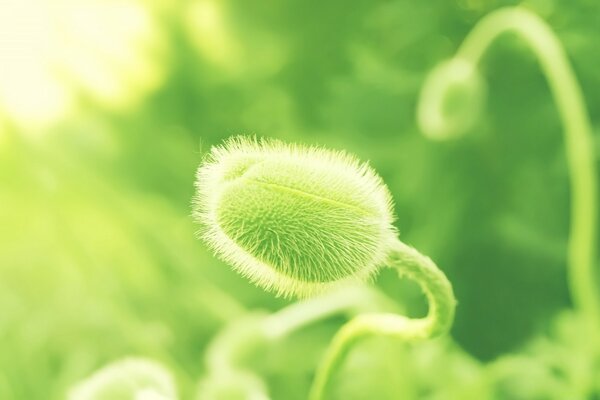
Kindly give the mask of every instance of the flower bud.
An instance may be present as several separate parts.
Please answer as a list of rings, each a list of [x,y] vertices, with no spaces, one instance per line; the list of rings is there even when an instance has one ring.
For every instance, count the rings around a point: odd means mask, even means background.
[[[319,148],[285,144],[279,141],[234,137],[221,146],[213,148],[198,170],[196,184],[197,192],[194,203],[194,216],[201,226],[201,236],[218,255],[257,285],[282,295],[307,295],[342,281],[367,278],[383,263],[396,236],[393,226],[392,203],[390,194],[379,176],[366,164],[360,162],[349,154]]]

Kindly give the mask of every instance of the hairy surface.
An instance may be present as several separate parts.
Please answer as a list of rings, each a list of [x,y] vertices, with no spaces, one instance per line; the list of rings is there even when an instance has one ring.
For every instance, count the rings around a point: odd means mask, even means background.
[[[213,148],[198,170],[196,184],[197,192],[194,204],[194,216],[201,225],[201,236],[218,255],[260,287],[285,295],[307,295],[341,281],[368,278],[385,259],[396,235],[392,226],[391,197],[380,177],[366,164],[347,154],[315,147],[291,145],[272,140],[258,140],[245,137],[233,137],[222,146]]]

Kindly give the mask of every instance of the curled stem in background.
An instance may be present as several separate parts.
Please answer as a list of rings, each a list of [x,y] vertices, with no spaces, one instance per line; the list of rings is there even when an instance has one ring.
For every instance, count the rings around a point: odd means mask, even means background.
[[[454,124],[442,109],[445,98],[454,85],[463,85],[463,92],[470,96],[481,96],[478,67],[485,52],[498,37],[505,33],[514,33],[527,43],[537,58],[548,82],[564,128],[566,153],[572,195],[570,229],[568,244],[568,272],[570,292],[576,307],[588,316],[593,323],[600,327],[600,294],[597,288],[597,278],[594,271],[596,263],[597,207],[597,173],[595,165],[593,139],[591,125],[581,90],[563,47],[559,40],[547,24],[535,14],[521,7],[511,7],[497,10],[484,17],[467,36],[454,58],[446,64],[454,68],[438,68],[429,76],[422,90],[417,111],[417,118],[422,131],[429,137],[443,139],[466,131],[473,119],[469,117],[461,119],[462,125]],[[481,100],[469,99],[466,104],[481,102]],[[461,112],[467,116],[468,110],[464,107]]]
[[[335,337],[317,374],[311,393],[312,400],[322,399],[329,380],[353,344],[359,339],[369,334],[387,334],[406,340],[423,339],[446,333],[452,324],[456,304],[451,286],[444,274],[431,260],[399,241],[393,224],[392,200],[386,186],[373,169],[346,153],[267,140],[260,141],[244,137],[236,137],[228,140],[224,146],[214,147],[198,170],[194,215],[201,226],[201,236],[218,255],[257,285],[282,295],[306,296],[350,282],[366,280],[384,265],[395,266],[401,274],[417,281],[429,299],[429,312],[426,318],[414,319],[391,313],[369,313],[357,316],[345,325]],[[311,319],[310,314],[300,313],[290,314],[293,319]]]

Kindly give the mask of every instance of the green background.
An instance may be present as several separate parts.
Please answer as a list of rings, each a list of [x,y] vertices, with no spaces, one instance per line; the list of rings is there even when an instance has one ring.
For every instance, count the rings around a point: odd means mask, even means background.
[[[548,86],[530,50],[510,36],[498,41],[485,59],[481,71],[488,84],[489,98],[484,114],[473,131],[457,141],[429,142],[416,127],[415,108],[419,90],[429,70],[452,54],[475,23],[489,11],[515,2],[467,0],[457,1],[341,1],[203,1],[217,12],[219,24],[203,26],[195,1],[136,3],[152,18],[155,35],[139,46],[152,49],[141,54],[160,76],[153,88],[140,92],[128,107],[98,101],[93,93],[64,82],[77,100],[71,111],[40,126],[0,109],[0,399],[61,399],[70,386],[111,361],[133,354],[164,362],[175,375],[183,398],[190,398],[204,370],[203,352],[210,339],[229,321],[252,309],[276,310],[288,303],[252,286],[215,258],[197,238],[190,214],[195,170],[209,147],[234,134],[251,134],[348,151],[367,161],[382,175],[393,195],[401,239],[433,258],[453,284],[459,303],[451,341],[410,350],[390,339],[373,339],[357,350],[337,379],[338,398],[457,398],[452,386],[479,385],[485,364],[517,353],[530,355],[531,363],[554,351],[567,358],[586,352],[586,342],[570,317],[565,265],[569,195],[561,125]],[[564,45],[580,81],[598,140],[600,117],[600,3],[592,0],[537,0],[524,3],[547,21]],[[343,320],[340,316],[302,331],[270,349],[258,367],[276,399],[304,399],[318,358]],[[426,306],[416,286],[385,270],[375,284],[415,316],[425,312]],[[525,366],[530,378],[510,378],[509,389],[494,388],[496,398],[551,398],[526,392],[551,380],[572,387],[567,373],[546,374]],[[120,41],[119,33],[111,32],[111,19],[100,20],[111,40]]]

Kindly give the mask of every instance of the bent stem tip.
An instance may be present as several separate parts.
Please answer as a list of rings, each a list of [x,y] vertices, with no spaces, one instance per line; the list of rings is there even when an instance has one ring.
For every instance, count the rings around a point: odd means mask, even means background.
[[[405,316],[389,313],[379,313],[359,315],[348,322],[340,329],[332,341],[316,374],[309,396],[309,400],[323,400],[331,377],[344,360],[353,345],[363,338],[369,335],[385,335],[395,337],[404,341],[414,341],[426,339],[442,335],[448,332],[454,319],[456,302],[451,285],[445,275],[435,264],[431,259],[421,254],[416,250],[398,240],[395,245],[388,264],[397,269],[401,277],[405,276],[416,281],[421,287],[427,298],[429,305],[429,310],[427,316],[420,318],[410,318]]]
[[[485,53],[497,38],[507,33],[513,33],[527,44],[537,59],[543,73],[547,80],[564,129],[566,156],[570,178],[571,194],[571,217],[567,260],[569,287],[575,307],[588,317],[596,326],[600,326],[600,292],[598,288],[597,265],[597,219],[598,177],[594,152],[592,128],[582,90],[565,50],[560,40],[547,23],[537,15],[522,6],[501,8],[487,15],[479,21],[467,36],[458,50],[455,59],[471,65],[473,69],[478,68]],[[428,90],[441,98],[442,94],[438,88]]]

